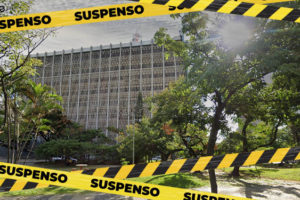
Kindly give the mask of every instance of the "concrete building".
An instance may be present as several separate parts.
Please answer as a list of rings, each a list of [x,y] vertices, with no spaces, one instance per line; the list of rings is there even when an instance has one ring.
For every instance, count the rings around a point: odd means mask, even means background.
[[[43,67],[37,67],[38,74],[34,79],[37,83],[46,84],[54,88],[58,94],[62,96],[64,101],[63,105],[66,114],[70,119],[79,123],[87,129],[103,129],[104,133],[108,134],[107,127],[126,128],[126,125],[133,123],[134,119],[134,109],[139,91],[143,93],[143,98],[150,96],[162,91],[171,82],[175,81],[182,73],[181,60],[172,55],[165,59],[165,49],[154,44],[152,40],[145,42],[136,42],[114,45],[100,46],[48,53],[41,54],[37,54],[33,56],[43,61]],[[148,111],[146,115],[150,115]]]

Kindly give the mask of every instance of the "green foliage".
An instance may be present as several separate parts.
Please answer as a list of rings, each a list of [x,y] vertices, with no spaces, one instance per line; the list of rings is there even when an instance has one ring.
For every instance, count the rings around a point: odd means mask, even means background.
[[[136,178],[131,178],[130,180],[139,182],[143,182],[152,184],[163,185],[172,187],[185,188],[196,188],[205,186],[209,185],[209,183],[207,177],[199,173],[199,174],[184,173],[180,173],[178,174],[160,175],[148,177]]]
[[[72,135],[68,135],[68,138],[71,138],[79,141],[80,142],[90,142],[94,140],[95,143],[100,144],[104,144],[112,141],[104,135],[101,129],[95,130],[97,129],[86,130],[82,130],[78,129],[80,130],[72,133],[70,134]]]
[[[95,149],[94,154],[96,156],[95,158],[97,162],[97,164],[120,164],[120,156],[118,150],[117,151],[118,145],[95,145]]]
[[[162,129],[163,127],[170,126],[169,130],[170,129],[174,130],[168,133],[165,129],[163,134],[169,134],[173,137],[172,140],[174,146],[177,147],[173,149],[182,149],[186,148],[187,152],[186,152],[188,156],[196,157],[203,154],[204,148],[207,143],[207,130],[205,126],[208,121],[208,111],[205,107],[201,101],[201,97],[199,96],[197,91],[187,85],[185,80],[182,76],[176,83],[170,84],[168,89],[165,90],[159,94],[155,95],[150,101],[154,106],[153,113],[153,117],[151,120],[151,122],[156,129]]]
[[[127,135],[120,138],[121,140],[118,149],[121,157],[129,161],[132,161],[133,143],[133,138],[134,136],[135,150],[135,160],[137,163],[141,163],[145,162],[150,161],[153,156],[161,155],[162,160],[167,160],[171,154],[181,150],[181,148],[178,144],[177,139],[172,135],[168,135],[161,127],[158,129],[152,125],[148,118],[143,118],[140,124],[137,124],[128,126],[126,131]]]
[[[30,152],[32,151],[38,134],[53,131],[49,125],[45,118],[45,114],[55,110],[53,109],[62,110],[58,103],[62,98],[58,96],[51,89],[41,85],[33,83],[30,79],[37,72],[34,68],[42,65],[41,61],[31,57],[31,53],[48,37],[53,34],[53,30],[39,29],[41,30],[33,30],[4,33],[0,34],[0,89],[1,87],[0,97],[2,100],[0,103],[1,111],[0,128],[0,132],[6,134],[2,138],[4,141],[4,145],[8,147],[7,162],[16,162],[20,159],[25,148]],[[22,15],[28,13],[32,4],[32,0],[22,0],[18,1],[10,0],[1,0],[2,5],[10,8],[8,12],[0,13],[0,17],[16,15]],[[32,147],[28,147],[28,142],[33,141]]]
[[[273,21],[259,20],[253,24],[253,32],[250,38],[240,46],[229,48],[222,46],[222,42],[213,42],[208,35],[219,30],[211,30],[207,25],[207,18],[204,14],[195,12],[186,14],[181,17],[182,31],[187,37],[186,43],[175,41],[166,33],[166,29],[160,29],[155,36],[155,41],[158,45],[163,46],[169,51],[173,51],[182,58],[185,66],[186,83],[194,92],[195,97],[200,101],[196,104],[201,108],[203,114],[196,117],[199,122],[206,121],[203,129],[201,123],[195,127],[202,131],[209,130],[207,145],[201,145],[207,149],[207,155],[213,155],[217,148],[216,143],[220,132],[225,138],[221,146],[230,151],[246,151],[253,148],[268,148],[274,145],[284,145],[291,140],[278,141],[286,137],[277,137],[287,132],[280,129],[288,124],[297,124],[296,120],[299,116],[299,51],[299,24],[294,24]],[[177,123],[172,118],[180,116],[172,107],[180,107],[180,101],[170,107],[158,105],[159,113],[170,113],[166,116],[171,119],[169,125],[177,131],[183,127],[188,128],[187,123],[196,124],[193,120],[187,121],[195,108],[186,111]],[[235,118],[241,128],[235,132],[230,130],[228,118]],[[217,192],[217,186],[215,176],[211,176],[212,192]],[[270,86],[264,81],[267,75],[273,79],[274,83]],[[168,96],[164,96],[161,101],[170,102]],[[216,22],[218,28],[225,21],[221,20]],[[295,139],[300,137],[293,131]],[[187,105],[190,105],[181,98],[179,99]],[[210,170],[210,175],[214,175],[214,170]],[[163,114],[156,119],[161,121]],[[251,125],[256,130],[250,131]],[[190,152],[194,152],[187,146]],[[180,16],[175,14],[175,18]]]
[[[135,115],[135,121],[136,123],[140,123],[140,120],[141,122],[143,115],[144,117],[144,110],[143,99],[142,92],[140,92],[138,93],[137,102],[135,108],[134,117]]]
[[[258,167],[254,168],[241,168],[240,171],[242,177],[245,178],[252,178],[250,179],[257,178],[266,178],[276,180],[285,180],[296,181],[300,181],[300,168],[298,167],[290,167],[286,168],[278,167],[271,168],[273,167]],[[225,172],[229,172],[232,171],[232,168],[228,168],[224,169]]]
[[[135,159],[136,163],[145,162],[145,157],[147,156],[151,157],[152,152],[151,151],[151,145],[153,145],[153,140],[150,140],[150,136],[151,128],[149,127],[149,123],[148,119],[143,118],[140,124],[131,125],[127,127],[126,133],[129,135],[125,136],[121,136],[121,141],[118,148],[118,151],[121,157],[128,161],[132,161],[133,147],[133,138],[134,136],[135,150]]]
[[[121,165],[129,165],[130,163],[130,161],[127,161],[126,158],[121,158]]]
[[[88,146],[86,144],[75,140],[65,140],[59,139],[61,140],[54,140],[50,141],[38,146],[38,147],[36,150],[36,154],[38,158],[49,159],[54,156],[67,156],[65,157],[75,156],[77,157],[79,153],[83,153],[81,152]]]
[[[183,57],[187,56],[187,52],[186,51],[182,51],[184,50],[186,45],[184,42],[180,41],[175,41],[167,34],[166,33],[167,29],[163,28],[160,28],[156,33],[154,37],[155,43],[160,46],[166,46],[164,47],[170,51],[165,51],[165,55],[167,60],[171,55],[170,54],[170,52],[174,53],[176,56],[180,56]]]
[[[117,146],[107,144],[113,142],[103,134],[101,130],[83,130],[74,128],[75,132],[69,133],[69,127],[67,133],[61,135],[56,139],[52,139],[38,146],[35,152],[38,158],[50,160],[51,157],[62,156],[66,158],[70,157],[70,156],[78,159],[83,162],[87,162],[91,161],[98,164],[102,163],[113,164],[118,164],[120,160],[119,155],[117,151]],[[90,159],[91,155],[94,158]]]

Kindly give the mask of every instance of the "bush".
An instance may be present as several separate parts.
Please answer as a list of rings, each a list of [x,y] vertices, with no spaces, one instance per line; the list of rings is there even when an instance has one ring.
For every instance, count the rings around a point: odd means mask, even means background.
[[[97,161],[97,164],[120,164],[120,156],[117,150],[118,146],[118,145],[111,146],[107,145],[101,145],[95,148],[96,152],[95,153]]]
[[[101,145],[95,144],[91,142],[81,142],[78,140],[70,139],[72,140],[61,139],[53,140],[40,145],[36,149],[35,153],[37,158],[51,160],[52,157],[63,156],[66,158],[71,157],[77,158],[81,162],[93,163],[98,164],[119,164],[120,160],[119,155],[117,150],[117,146]]]

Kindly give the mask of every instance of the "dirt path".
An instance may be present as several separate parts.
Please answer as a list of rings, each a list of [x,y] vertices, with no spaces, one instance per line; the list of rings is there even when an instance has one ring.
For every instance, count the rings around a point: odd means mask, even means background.
[[[300,182],[292,181],[274,180],[258,178],[256,179],[234,179],[230,179],[218,181],[219,193],[228,195],[244,197],[256,199],[270,199],[274,200],[278,199],[291,200],[300,200]],[[210,186],[204,186],[206,187],[197,188],[196,190],[210,192]]]

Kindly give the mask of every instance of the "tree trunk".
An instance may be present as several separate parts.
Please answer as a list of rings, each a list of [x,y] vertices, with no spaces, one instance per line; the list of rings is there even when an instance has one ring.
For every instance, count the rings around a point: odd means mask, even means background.
[[[239,177],[240,175],[239,170],[240,166],[235,166],[231,174],[231,176],[235,177]]]
[[[300,146],[300,127],[296,125],[293,123],[292,124],[290,127],[292,133],[294,138],[294,143],[297,145],[295,146]]]
[[[243,126],[242,131],[242,141],[243,147],[242,145],[243,151],[244,152],[248,152],[248,147],[247,132],[247,128],[249,125],[251,121],[251,119],[250,118],[246,118],[246,120]],[[239,172],[240,166],[235,166],[231,174],[231,176],[236,177],[240,177],[240,173]]]
[[[211,191],[213,193],[218,193],[218,187],[216,179],[215,170],[216,169],[209,169],[209,175],[210,179]]]
[[[170,154],[161,154],[161,161],[167,161]]]
[[[219,102],[217,107],[216,108],[213,120],[210,134],[207,149],[207,155],[209,156],[213,156],[214,154],[216,141],[217,139],[217,135],[220,128],[220,121],[224,106],[223,104]],[[218,192],[218,188],[216,179],[215,170],[213,169],[209,169],[210,183],[211,187],[211,191],[212,193],[216,193]]]
[[[11,120],[9,104],[9,99],[7,102],[8,106],[7,115],[7,125],[8,141],[8,153],[7,162],[10,163],[11,161],[11,155],[12,157],[11,152]]]
[[[248,152],[248,147],[247,132],[247,128],[251,121],[251,119],[247,118],[246,119],[246,120],[243,126],[242,132],[243,144],[243,152]]]
[[[186,148],[187,148],[190,155],[192,157],[196,158],[197,156],[197,154],[195,152],[188,143],[187,139],[186,141],[181,135],[181,138]]]
[[[16,114],[14,109],[13,114],[14,121],[13,125],[14,129],[13,127],[13,135],[12,150],[12,157],[11,162],[14,163],[15,163],[15,156],[16,140]]]
[[[3,78],[1,82],[2,86],[2,90],[4,97],[4,118],[2,127],[4,131],[5,127],[7,128],[8,140],[7,146],[8,150],[7,159],[7,163],[11,162],[10,161],[11,151],[11,137],[10,133],[9,112],[9,98],[6,89],[5,84]]]
[[[31,153],[32,152],[35,145],[35,143],[37,138],[37,134],[36,132],[33,140],[32,145],[29,152],[28,153],[26,158],[24,162],[25,165]]]
[[[17,158],[17,160],[21,160],[23,152],[27,145],[28,141],[30,141],[31,135],[29,134],[35,130],[30,130],[28,134],[28,138],[24,138],[26,137],[26,134],[24,133],[21,139],[21,142],[19,139],[19,145],[20,143],[19,150],[19,151],[17,155],[18,155]]]
[[[18,113],[16,113],[16,152],[15,161],[13,162],[18,163],[19,159],[18,160],[18,155],[20,148],[19,150],[20,144],[20,137],[19,139],[20,135],[20,125],[18,117]]]

